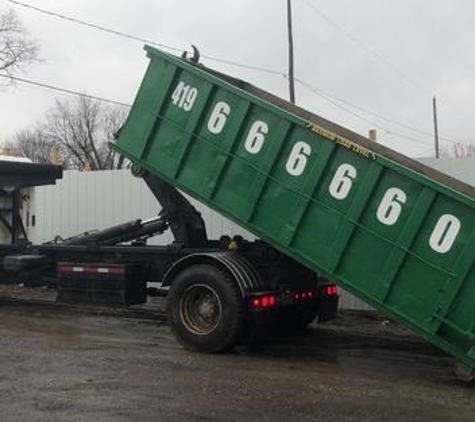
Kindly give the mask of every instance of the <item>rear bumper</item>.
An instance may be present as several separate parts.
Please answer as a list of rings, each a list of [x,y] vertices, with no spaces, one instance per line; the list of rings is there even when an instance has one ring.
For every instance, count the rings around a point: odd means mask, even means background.
[[[318,319],[318,323],[326,322],[336,318],[338,310],[339,296],[335,295],[336,296],[327,296],[321,297],[318,304],[319,310]]]

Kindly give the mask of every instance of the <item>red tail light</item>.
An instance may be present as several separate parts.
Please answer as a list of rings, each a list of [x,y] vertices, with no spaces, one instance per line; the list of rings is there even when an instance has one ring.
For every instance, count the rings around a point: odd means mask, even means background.
[[[299,292],[295,292],[293,295],[295,301],[299,301],[300,302],[312,300],[316,296],[316,292],[312,291],[303,291]]]
[[[276,296],[271,294],[267,294],[267,295],[260,296],[252,298],[250,303],[253,310],[266,310],[271,309],[277,306],[277,298]]]
[[[337,286],[333,285],[329,286],[326,286],[325,291],[328,296],[337,296],[338,294],[338,290]]]

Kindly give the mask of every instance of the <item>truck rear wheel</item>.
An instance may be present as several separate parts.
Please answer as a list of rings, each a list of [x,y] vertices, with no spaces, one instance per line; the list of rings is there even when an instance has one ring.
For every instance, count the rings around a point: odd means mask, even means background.
[[[475,381],[475,370],[471,368],[467,367],[467,366],[460,362],[456,362],[454,367],[454,371],[457,378],[461,381],[468,383],[474,383]]]
[[[169,322],[178,341],[187,349],[200,352],[217,353],[230,349],[240,341],[244,331],[246,312],[242,296],[234,279],[226,272],[212,265],[198,264],[186,268],[176,276],[169,291],[167,303],[167,314]]]

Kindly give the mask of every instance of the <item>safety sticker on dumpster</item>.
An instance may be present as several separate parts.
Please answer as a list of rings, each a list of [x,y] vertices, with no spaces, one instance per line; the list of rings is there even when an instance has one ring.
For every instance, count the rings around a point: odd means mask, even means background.
[[[338,135],[311,122],[308,122],[306,127],[313,132],[335,143],[367,158],[374,160],[376,159],[376,154],[358,144]]]

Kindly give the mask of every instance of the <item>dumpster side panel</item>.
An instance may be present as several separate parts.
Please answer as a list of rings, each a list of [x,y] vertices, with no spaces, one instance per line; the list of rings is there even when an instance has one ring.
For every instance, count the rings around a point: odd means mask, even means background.
[[[113,147],[134,161],[215,209],[307,266],[338,281],[351,292],[410,327],[470,367],[475,368],[474,332],[475,270],[475,204],[473,199],[458,193],[390,160],[358,146],[348,140],[333,138],[311,126],[307,122],[239,89],[191,64],[149,48],[150,65],[130,115],[118,141]]]
[[[138,92],[134,107],[132,108],[127,120],[120,132],[121,138],[121,147],[128,151],[132,155],[136,157],[141,157],[146,145],[157,122],[157,117],[166,103],[168,91],[174,80],[175,74],[179,72],[177,67],[163,59],[157,58],[155,63],[149,65],[141,85]]]

